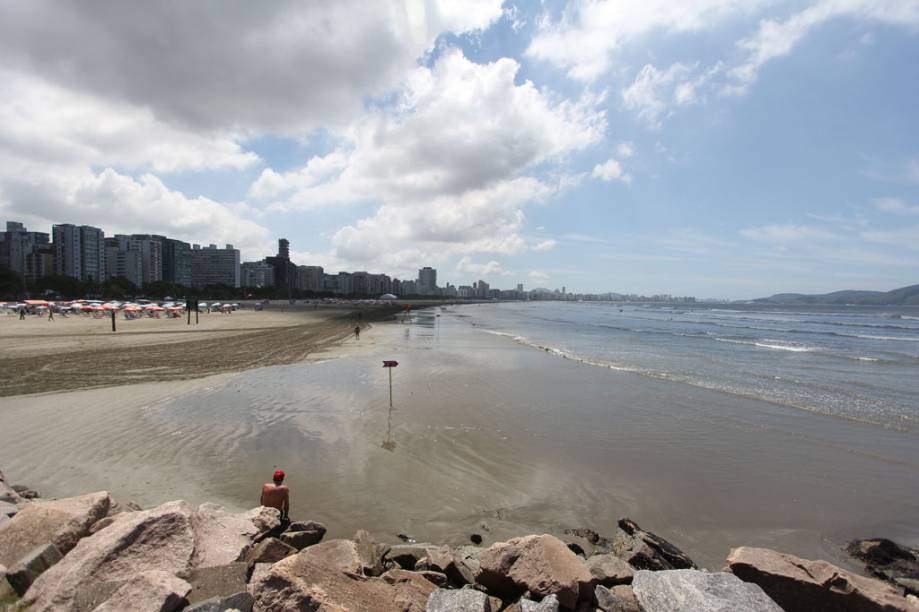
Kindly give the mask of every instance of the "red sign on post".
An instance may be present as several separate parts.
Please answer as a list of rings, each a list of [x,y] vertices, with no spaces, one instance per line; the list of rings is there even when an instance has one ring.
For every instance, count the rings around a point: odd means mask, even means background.
[[[385,360],[387,361],[383,361],[383,367],[386,368],[398,367],[398,362],[394,360]]]

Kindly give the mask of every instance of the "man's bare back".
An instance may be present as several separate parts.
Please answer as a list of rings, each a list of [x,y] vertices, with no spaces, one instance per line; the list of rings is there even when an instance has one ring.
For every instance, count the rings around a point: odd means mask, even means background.
[[[278,509],[281,513],[281,518],[287,518],[289,511],[289,488],[282,484],[284,477],[284,473],[278,469],[274,476],[274,483],[267,483],[263,485],[260,501],[261,505]]]

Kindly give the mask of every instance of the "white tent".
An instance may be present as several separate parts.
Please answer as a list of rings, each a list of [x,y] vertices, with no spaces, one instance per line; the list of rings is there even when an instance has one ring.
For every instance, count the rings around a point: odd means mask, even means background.
[[[396,295],[389,293],[380,296],[379,300],[395,300],[399,298]]]

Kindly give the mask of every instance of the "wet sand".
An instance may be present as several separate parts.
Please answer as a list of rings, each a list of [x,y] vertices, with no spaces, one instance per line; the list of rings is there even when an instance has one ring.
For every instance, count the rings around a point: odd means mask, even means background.
[[[54,322],[42,317],[29,317],[23,322],[16,316],[0,316],[0,396],[53,392],[146,382],[184,380],[228,372],[302,361],[325,345],[347,338],[352,332],[356,318],[351,307],[330,307],[314,309],[306,304],[260,311],[242,310],[229,314],[205,313],[187,319],[147,318],[127,321],[120,316],[116,319],[117,332],[111,332],[111,319],[80,316],[56,317]],[[384,310],[366,308],[368,321]]]
[[[490,542],[537,530],[559,534],[567,527],[590,527],[612,533],[617,517],[628,516],[680,546],[703,565],[717,570],[732,546],[759,545],[846,564],[838,548],[849,538],[882,535],[915,546],[919,543],[919,446],[914,436],[772,404],[571,362],[480,331],[463,318],[431,310],[417,314],[414,324],[377,324],[370,332],[314,356],[319,360],[168,384],[154,383],[40,396],[4,398],[0,410],[0,462],[9,477],[35,486],[45,495],[64,496],[102,488],[146,506],[176,498],[219,502],[238,509],[254,506],[261,484],[277,466],[287,470],[294,518],[321,520],[335,538],[365,527],[391,541],[401,532],[426,540],[462,543],[474,531]],[[395,409],[389,413],[387,373],[380,360],[399,359],[393,378]]]

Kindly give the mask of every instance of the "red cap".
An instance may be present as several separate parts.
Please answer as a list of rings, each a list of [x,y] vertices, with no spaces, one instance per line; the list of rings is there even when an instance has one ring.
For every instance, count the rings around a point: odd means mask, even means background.
[[[286,474],[281,470],[279,469],[274,472],[273,480],[280,480],[284,478]]]

